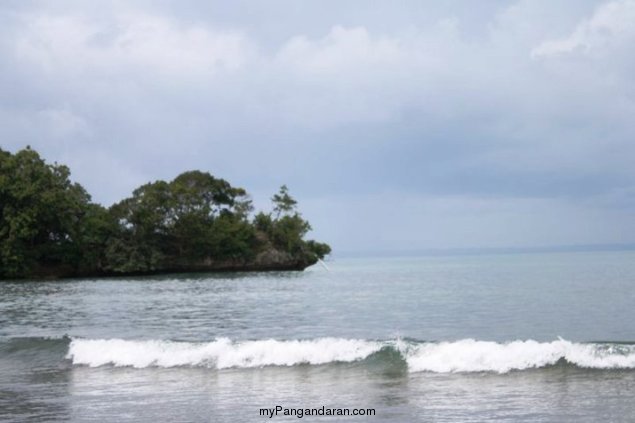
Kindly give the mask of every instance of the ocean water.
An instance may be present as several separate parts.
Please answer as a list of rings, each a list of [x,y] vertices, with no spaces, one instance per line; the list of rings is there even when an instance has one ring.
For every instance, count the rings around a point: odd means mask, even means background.
[[[0,282],[0,421],[144,422],[327,421],[437,422],[458,421],[562,422],[635,421],[635,252],[582,252],[434,257],[336,259],[328,263],[330,271],[318,265],[301,272],[174,275],[143,278]],[[299,416],[297,409],[323,409],[374,410],[374,416]],[[281,407],[277,416],[262,415],[260,409]]]

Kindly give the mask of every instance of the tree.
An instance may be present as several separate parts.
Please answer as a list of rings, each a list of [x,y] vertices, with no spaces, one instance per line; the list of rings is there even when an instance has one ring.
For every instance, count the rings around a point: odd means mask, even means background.
[[[107,271],[124,272],[146,272],[160,269],[164,258],[163,250],[169,242],[169,229],[172,224],[172,198],[168,184],[163,181],[145,184],[133,191],[133,195],[110,207],[109,214],[117,223],[117,234],[109,242],[105,252],[106,260],[105,267]]]
[[[144,185],[133,192],[133,196],[111,207],[111,213],[119,223],[119,237],[110,244],[106,254],[110,270],[125,272],[145,272],[165,269],[186,267],[193,263],[199,263],[211,258],[220,259],[252,256],[255,229],[247,220],[247,216],[253,206],[244,189],[233,187],[225,180],[216,178],[206,172],[190,171],[178,175],[172,182],[158,181]]]
[[[318,258],[323,259],[327,255],[331,253],[331,248],[328,244],[324,243],[320,243],[313,240],[308,240],[310,241],[306,241],[306,245],[309,251],[316,255]]]
[[[312,227],[297,211],[297,203],[284,184],[272,198],[273,213],[257,213],[250,221],[253,210],[252,202],[246,191],[206,172],[194,171],[184,172],[171,181],[157,181],[143,185],[133,191],[132,195],[107,209],[93,202],[84,188],[70,180],[70,171],[66,166],[46,163],[36,152],[28,148],[13,154],[0,149],[0,278],[13,278],[34,276],[63,276],[140,273],[207,268],[214,268],[214,264],[238,266],[271,249],[287,253],[289,262],[295,269],[310,264],[331,251],[328,245],[303,240]]]
[[[279,192],[272,197],[272,201],[274,205],[273,210],[276,216],[276,220],[280,218],[281,215],[289,215],[296,210],[297,201],[289,195],[288,191],[288,187],[286,185],[282,185],[279,190]]]
[[[321,258],[330,253],[331,249],[327,244],[318,243],[314,241],[305,241],[304,238],[308,232],[312,229],[308,221],[302,218],[301,214],[297,210],[297,202],[289,193],[287,185],[282,185],[278,193],[272,197],[274,219],[271,214],[259,213],[254,218],[254,225],[257,231],[266,235],[266,238],[272,243],[274,247],[293,255],[300,256],[309,256]]]
[[[180,256],[186,260],[202,260],[210,257],[223,258],[234,258],[248,255],[254,232],[246,219],[252,208],[251,201],[244,189],[231,186],[226,180],[213,177],[208,173],[197,171],[190,171],[180,175],[170,183],[176,209],[172,234],[177,243]]]
[[[0,277],[23,277],[35,272],[57,269],[58,272],[73,273],[79,265],[82,255],[79,241],[82,235],[82,226],[90,205],[90,197],[80,185],[70,181],[70,170],[65,166],[56,164],[47,165],[36,152],[28,147],[14,154],[0,151]]]

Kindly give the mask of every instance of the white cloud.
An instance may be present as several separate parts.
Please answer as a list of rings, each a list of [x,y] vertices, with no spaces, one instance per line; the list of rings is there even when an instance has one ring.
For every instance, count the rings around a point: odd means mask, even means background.
[[[22,16],[23,25],[15,43],[15,53],[18,59],[32,63],[49,72],[64,72],[67,76],[86,74],[96,75],[129,74],[131,69],[154,74],[164,74],[171,77],[188,76],[213,76],[216,72],[237,70],[248,61],[252,51],[247,37],[239,31],[214,31],[202,26],[183,26],[168,18],[149,14],[135,13],[120,13],[110,20],[101,20],[94,17],[78,15],[63,15],[27,14]]]
[[[376,66],[394,65],[403,63],[409,52],[400,44],[398,39],[386,37],[373,38],[366,28],[362,27],[347,28],[335,25],[323,39],[311,40],[304,36],[296,36],[291,39],[280,49],[277,59],[281,65],[289,66],[301,72],[336,75],[346,70],[358,72],[360,68],[368,67],[370,72]]]
[[[439,2],[369,5],[369,13],[360,14],[349,6],[311,4],[318,17],[298,12],[294,23],[283,20],[284,8],[274,4],[244,14],[228,3],[198,4],[199,9],[187,13],[181,8],[146,5],[133,10],[123,1],[97,7],[82,2],[27,3],[0,17],[0,83],[0,137],[3,148],[15,150],[29,143],[50,160],[70,164],[75,178],[106,204],[128,195],[135,185],[159,178],[168,179],[192,167],[210,171],[265,198],[286,182],[301,199],[302,209],[326,240],[352,249],[370,242],[418,247],[520,244],[563,243],[618,239],[620,226],[628,235],[632,225],[619,212],[591,212],[597,200],[605,209],[630,207],[635,177],[632,165],[635,98],[633,47],[634,0],[608,2],[595,9],[586,1],[511,0],[505,4],[467,12]],[[567,214],[580,216],[576,223],[557,229]],[[583,235],[574,231],[587,223],[594,229]],[[610,220],[615,224],[602,235],[601,222]],[[384,226],[380,240],[368,229]],[[384,192],[403,192],[402,196],[384,196]],[[525,222],[527,230],[507,223]],[[401,201],[399,209],[384,205]]]
[[[572,33],[565,38],[545,41],[532,50],[532,57],[545,57],[576,53],[586,54],[601,53],[603,49],[612,48],[624,38],[633,38],[635,34],[635,0],[619,0],[602,4],[591,17],[580,22]]]

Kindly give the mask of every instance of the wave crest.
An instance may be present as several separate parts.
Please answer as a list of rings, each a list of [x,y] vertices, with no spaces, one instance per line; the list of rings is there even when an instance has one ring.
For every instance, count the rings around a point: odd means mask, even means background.
[[[580,368],[603,369],[635,369],[635,345],[603,343],[575,343],[561,339],[550,342],[539,342],[532,340],[501,343],[468,339],[450,342],[369,341],[356,339],[322,338],[311,340],[265,340],[234,342],[225,337],[211,342],[199,343],[152,340],[143,341],[114,339],[72,339],[67,356],[74,364],[95,367],[106,365],[127,366],[136,368],[189,366],[219,369],[308,364],[315,365],[343,362],[361,361],[385,349],[395,350],[399,358],[407,363],[408,372],[428,372],[443,373],[466,372],[491,372],[504,373],[514,370],[521,370],[551,366],[562,360]]]
[[[234,367],[260,367],[273,365],[282,366],[290,366],[300,364],[323,364],[335,362],[350,362],[362,359],[379,350],[382,345],[377,342],[332,338],[324,338],[313,340],[297,340],[287,341],[269,340],[233,342],[226,338],[222,338],[215,341],[206,343],[194,343],[163,341],[133,341],[117,339],[103,340],[87,340],[75,339],[71,342],[67,357],[75,363],[95,367],[109,364],[117,366],[128,366],[139,368],[154,366],[161,367],[198,366],[222,369]]]
[[[500,343],[467,339],[454,342],[428,343],[415,346],[406,356],[410,372],[425,371],[442,373],[455,372],[477,372],[488,371],[500,373],[555,365],[558,361],[563,360],[578,367],[600,369],[635,368],[635,351],[631,345],[606,344],[587,344],[575,343],[561,339],[553,342],[539,342],[531,340]]]

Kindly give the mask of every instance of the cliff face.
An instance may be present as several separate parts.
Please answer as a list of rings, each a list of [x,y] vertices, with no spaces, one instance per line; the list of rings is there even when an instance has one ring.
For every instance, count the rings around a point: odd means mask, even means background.
[[[249,260],[239,259],[217,260],[210,258],[200,263],[186,265],[179,268],[179,271],[187,272],[190,271],[263,271],[280,270],[301,271],[310,266],[318,262],[318,258],[314,254],[308,253],[299,255],[295,255],[269,247],[257,254],[254,258]]]
[[[306,253],[300,256],[294,256],[288,253],[273,249],[267,249],[256,256],[256,257],[253,261],[254,268],[284,270],[304,270],[305,268],[317,263],[318,259],[314,254]]]
[[[51,279],[81,277],[108,277],[141,276],[174,273],[217,272],[248,272],[281,271],[301,271],[319,261],[316,255],[309,252],[295,255],[279,250],[269,246],[251,259],[227,259],[219,260],[210,258],[197,262],[174,264],[168,266],[140,272],[123,272],[89,271],[79,272],[68,266],[39,266],[32,275],[34,279]]]

